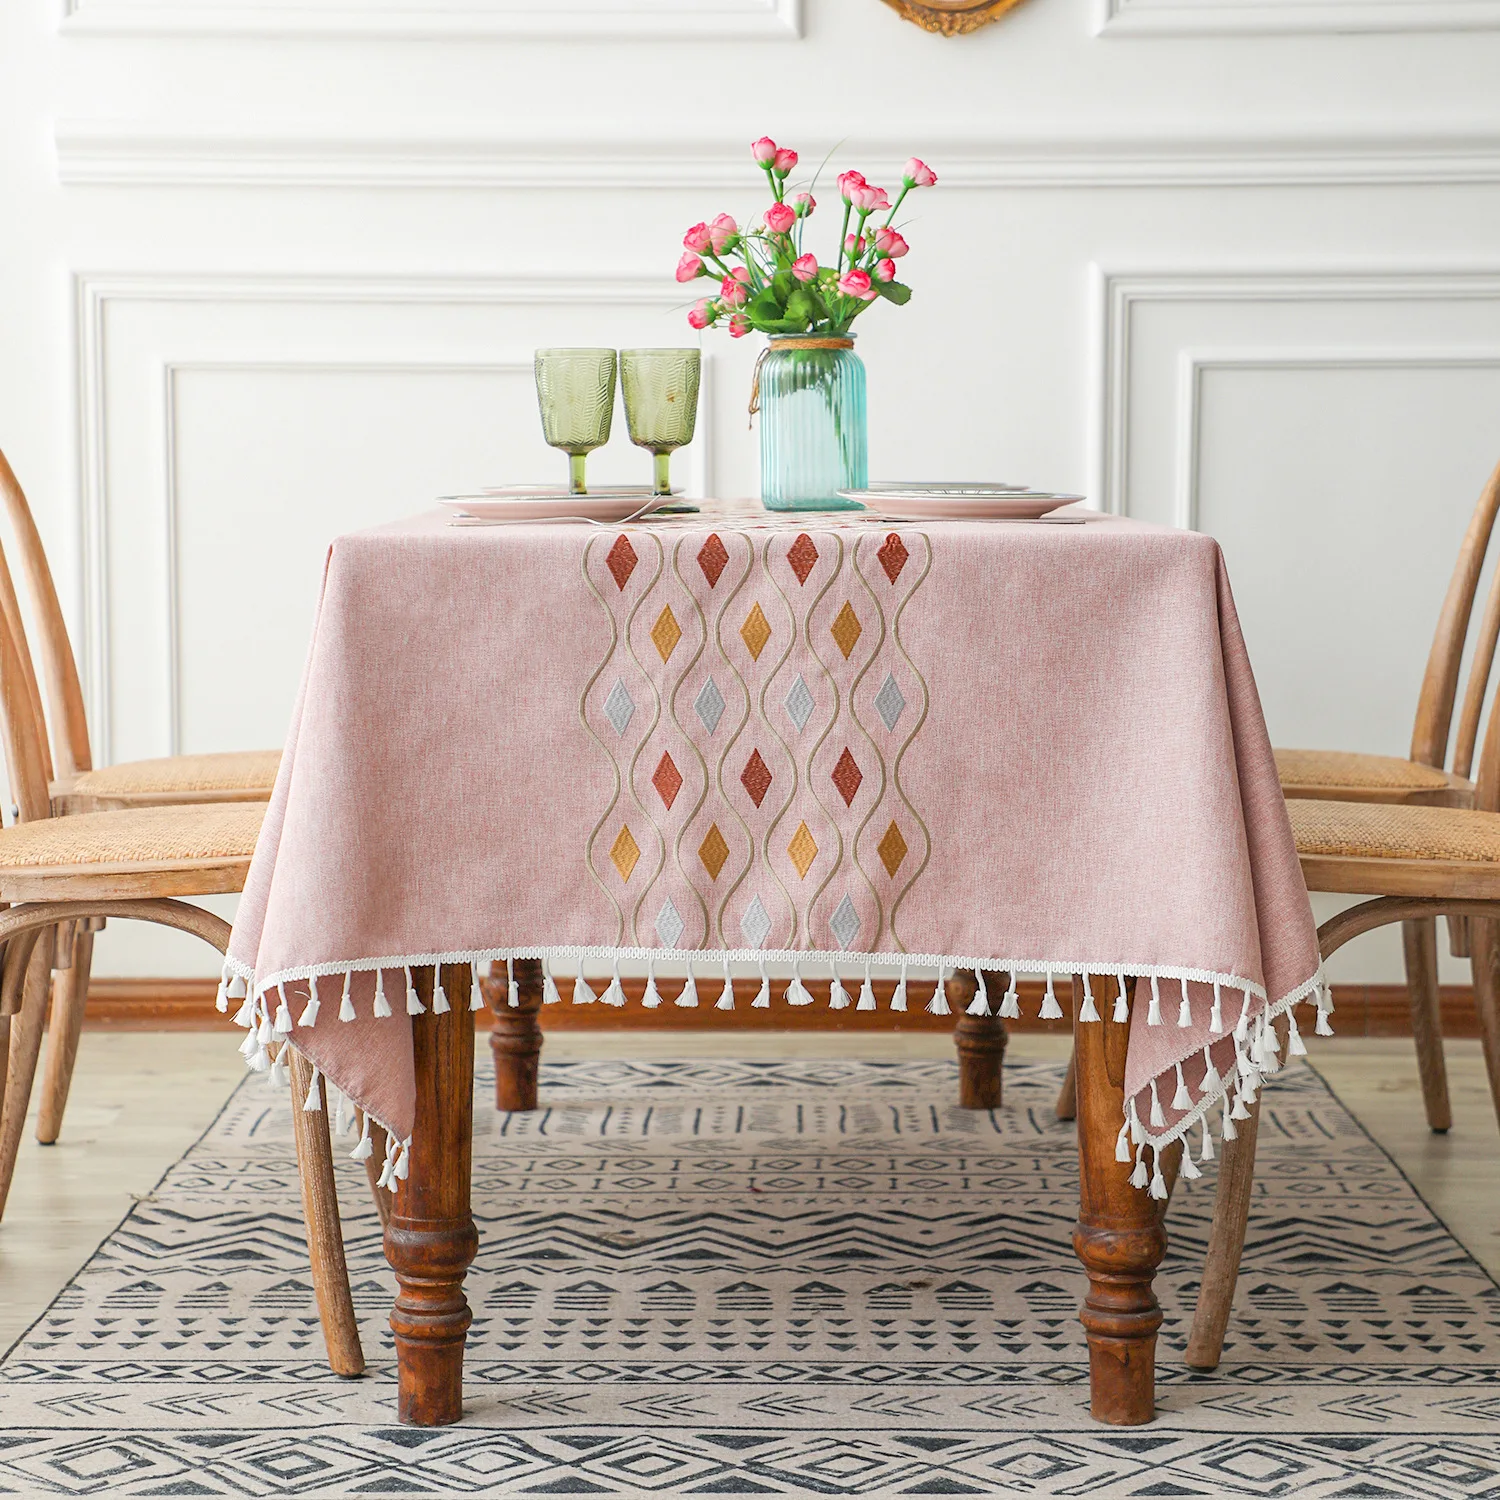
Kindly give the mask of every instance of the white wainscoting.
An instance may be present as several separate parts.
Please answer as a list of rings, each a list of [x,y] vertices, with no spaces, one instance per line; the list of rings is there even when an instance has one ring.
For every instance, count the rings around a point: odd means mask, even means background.
[[[1296,36],[1311,33],[1342,34],[1500,30],[1500,0],[1095,0],[1095,32],[1104,36],[1153,37],[1210,37],[1218,35]]]

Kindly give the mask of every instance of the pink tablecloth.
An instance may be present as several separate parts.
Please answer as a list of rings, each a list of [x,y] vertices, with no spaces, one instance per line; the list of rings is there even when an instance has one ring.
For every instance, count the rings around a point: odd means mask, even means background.
[[[251,1064],[267,1065],[264,1043],[287,1033],[333,1083],[404,1143],[415,1113],[410,1026],[423,1024],[409,966],[542,956],[568,997],[580,962],[691,958],[704,1004],[719,998],[726,964],[795,960],[804,979],[840,973],[857,995],[868,972],[928,979],[970,968],[1036,976],[1098,975],[1081,1014],[1123,1006],[1120,978],[1137,975],[1119,1155],[1136,1159],[1136,1183],[1158,1188],[1145,1150],[1170,1142],[1212,1111],[1228,1122],[1278,1060],[1268,1017],[1307,997],[1326,1008],[1312,918],[1221,553],[1210,537],[1100,517],[1083,524],[888,524],[860,516],[752,517],[711,514],[606,530],[579,524],[463,528],[438,514],[340,538],[332,548],[302,692],[231,944],[225,996],[239,998]]]

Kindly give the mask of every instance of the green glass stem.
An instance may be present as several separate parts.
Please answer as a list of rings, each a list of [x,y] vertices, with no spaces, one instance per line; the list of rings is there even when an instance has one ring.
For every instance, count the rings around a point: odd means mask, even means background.
[[[585,466],[587,454],[582,452],[569,454],[569,493],[577,495],[583,495],[587,493],[585,478]]]
[[[671,494],[670,473],[671,449],[653,450],[654,472],[653,494],[658,495],[667,495]]]

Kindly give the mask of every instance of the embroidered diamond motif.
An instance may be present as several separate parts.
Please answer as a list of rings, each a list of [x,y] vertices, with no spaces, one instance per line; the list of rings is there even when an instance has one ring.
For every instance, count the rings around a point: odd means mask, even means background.
[[[831,917],[829,924],[841,948],[846,950],[851,947],[861,927],[861,923],[849,895],[846,893]]]
[[[741,920],[741,930],[749,946],[758,950],[763,946],[771,929],[771,921],[758,895],[757,895],[746,910]]]
[[[874,704],[888,731],[893,731],[906,705],[906,701],[893,675],[889,674],[874,700]]]
[[[845,803],[846,807],[850,806],[864,778],[850,751],[846,745],[831,775],[834,784]]]
[[[798,579],[800,585],[805,586],[806,580],[816,563],[819,555],[816,547],[809,535],[805,532],[798,535],[787,554],[787,559]]]
[[[626,535],[621,534],[611,548],[606,557],[606,563],[619,588],[622,592],[639,561],[638,556]]]
[[[712,880],[716,881],[730,853],[729,847],[715,822],[710,827],[698,850],[699,857]]]
[[[908,846],[895,822],[892,821],[877,847],[877,852],[889,876],[894,879],[897,870],[909,851]]]
[[[715,587],[729,561],[729,554],[717,533],[712,533],[707,539],[697,555],[697,562],[711,589]]]
[[[758,602],[753,607],[740,630],[740,634],[750,652],[752,659],[757,660],[772,635],[771,628]]]
[[[664,664],[669,659],[681,637],[682,633],[669,604],[660,613],[651,631],[651,638]]]
[[[660,911],[655,924],[656,932],[666,947],[676,948],[685,930],[685,923],[669,897]]]
[[[816,705],[803,676],[799,674],[792,685],[784,701],[784,707],[799,732],[805,729],[806,724]]]
[[[831,633],[846,661],[864,631],[854,611],[850,602],[846,601],[831,626]]]
[[[910,555],[899,534],[891,532],[876,555],[891,584],[895,584]]]
[[[706,682],[695,699],[694,708],[710,736],[714,734],[725,708],[725,701],[711,676]]]
[[[670,810],[683,784],[683,778],[668,752],[663,754],[652,777],[652,783],[662,800],[666,808]]]
[[[623,736],[635,712],[635,705],[622,680],[617,678],[615,683],[604,703],[604,711],[618,734]]]
[[[772,781],[772,775],[756,748],[743,769],[740,779],[755,806],[760,808]]]
[[[610,857],[623,881],[628,881],[640,857],[640,848],[627,826],[623,825],[610,850]]]
[[[787,851],[798,873],[800,879],[804,879],[819,851],[806,823],[800,822]]]

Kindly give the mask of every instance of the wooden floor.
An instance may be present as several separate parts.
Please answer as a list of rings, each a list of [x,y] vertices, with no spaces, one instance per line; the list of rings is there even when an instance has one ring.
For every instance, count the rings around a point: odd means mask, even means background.
[[[84,1035],[70,1109],[60,1143],[43,1149],[28,1135],[0,1235],[0,1351],[7,1347],[43,1309],[139,1197],[150,1193],[162,1174],[204,1130],[244,1071],[233,1033],[92,1032]],[[1390,1153],[1453,1232],[1492,1273],[1500,1278],[1500,1142],[1477,1042],[1456,1041],[1447,1044],[1456,1126],[1446,1138],[1426,1131],[1411,1043],[1400,1039],[1338,1039],[1319,1045],[1311,1061],[1375,1139]],[[744,1033],[732,1039],[735,1056],[946,1057],[953,1053],[946,1036]],[[608,1056],[698,1057],[723,1055],[730,1040],[722,1033],[594,1033],[569,1031],[548,1038],[546,1056],[557,1059]],[[1065,1037],[1024,1035],[1011,1039],[1014,1059],[1063,1059]]]

